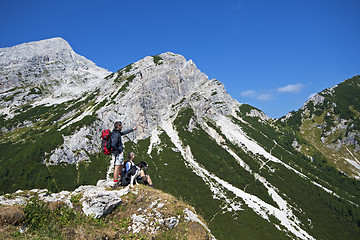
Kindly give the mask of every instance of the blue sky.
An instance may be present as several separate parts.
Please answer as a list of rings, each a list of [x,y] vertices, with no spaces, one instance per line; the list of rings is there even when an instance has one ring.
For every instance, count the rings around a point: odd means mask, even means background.
[[[148,55],[154,55],[169,51],[183,55],[187,59],[192,59],[200,70],[211,78],[215,78],[222,82],[230,95],[242,103],[247,103],[262,110],[271,117],[277,118],[300,108],[310,95],[339,83],[360,73],[360,20],[359,16],[360,0],[261,0],[183,1],[142,0],[124,1],[118,0],[96,1],[65,0],[59,1],[19,0],[1,0],[0,5],[0,47],[7,47],[26,42],[55,37],[61,37],[68,41],[74,51],[93,61],[98,65],[111,71],[115,71]]]

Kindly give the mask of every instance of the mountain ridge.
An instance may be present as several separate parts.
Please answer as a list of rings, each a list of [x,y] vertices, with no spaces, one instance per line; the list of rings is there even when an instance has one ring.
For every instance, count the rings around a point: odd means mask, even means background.
[[[45,187],[52,191],[70,190],[85,184],[95,184],[97,180],[106,178],[111,181],[113,163],[100,150],[99,130],[111,127],[113,121],[121,119],[124,123],[124,129],[137,125],[139,130],[125,138],[125,151],[134,151],[138,160],[145,160],[151,167],[151,178],[160,189],[189,201],[202,215],[217,239],[235,239],[243,233],[250,239],[294,239],[337,239],[344,236],[348,239],[356,239],[360,231],[360,213],[357,207],[360,203],[360,183],[338,171],[317,145],[317,137],[313,142],[305,138],[310,134],[301,134],[302,124],[316,119],[307,118],[300,112],[294,112],[286,119],[272,119],[255,107],[239,103],[227,93],[223,84],[215,79],[209,80],[191,60],[186,60],[183,56],[169,53],[146,57],[113,73],[108,72],[104,78],[93,78],[102,84],[74,97],[64,94],[68,99],[58,97],[62,101],[36,104],[36,100],[25,106],[6,107],[19,95],[12,96],[12,92],[1,92],[2,127],[0,146],[2,152],[0,174],[7,177],[0,180],[4,191],[21,188]],[[25,176],[27,182],[16,182]],[[80,77],[75,82],[85,81]],[[5,116],[6,111],[12,113]],[[308,148],[307,152],[301,151]]]
[[[290,118],[298,120],[292,120],[292,126],[296,128],[300,134],[308,141],[312,142],[312,145],[329,159],[331,164],[349,176],[359,179],[359,169],[360,134],[359,127],[360,107],[358,94],[359,88],[359,76],[354,76],[337,85],[322,91],[311,98],[297,112],[293,111],[279,121],[288,121]],[[304,151],[305,154],[309,154],[310,151]]]

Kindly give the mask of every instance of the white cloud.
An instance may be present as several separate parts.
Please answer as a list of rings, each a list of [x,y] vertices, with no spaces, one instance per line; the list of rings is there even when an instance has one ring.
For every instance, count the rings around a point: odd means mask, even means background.
[[[241,96],[247,97],[251,97],[255,98],[257,94],[256,95],[256,91],[252,90],[249,90],[241,92]]]
[[[248,97],[263,101],[269,101],[274,99],[274,97],[272,93],[267,91],[262,90],[258,91],[250,90],[246,90],[248,91],[242,91],[240,95],[244,97]]]
[[[274,99],[273,95],[269,93],[265,93],[258,95],[256,98],[256,99],[264,101],[269,101]]]
[[[304,86],[303,84],[299,83],[297,84],[292,85],[290,84],[288,85],[283,87],[279,87],[277,90],[278,92],[285,93],[299,93],[302,89]]]

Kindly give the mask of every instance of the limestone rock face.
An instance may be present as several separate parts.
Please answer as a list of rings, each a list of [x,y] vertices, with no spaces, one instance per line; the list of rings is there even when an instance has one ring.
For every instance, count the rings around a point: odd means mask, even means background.
[[[214,79],[210,81],[207,76],[198,69],[192,60],[186,60],[183,56],[168,52],[156,56],[161,60],[156,62],[154,57],[149,56],[122,69],[112,74],[95,66],[76,55],[62,39],[53,39],[48,41],[59,44],[59,51],[51,52],[53,56],[51,61],[56,62],[60,59],[78,59],[69,65],[75,73],[84,72],[85,76],[79,76],[79,79],[88,79],[87,82],[76,82],[77,86],[86,85],[81,92],[93,95],[93,106],[89,106],[81,111],[74,110],[66,113],[57,121],[65,121],[60,130],[82,121],[86,116],[95,116],[96,120],[90,125],[83,126],[68,136],[64,136],[64,143],[60,146],[48,153],[44,159],[44,164],[58,164],[62,162],[73,164],[89,160],[88,154],[94,154],[99,152],[99,132],[103,129],[112,128],[114,121],[121,120],[125,130],[137,126],[137,131],[128,135],[130,140],[135,141],[149,137],[154,129],[182,109],[191,106],[196,112],[197,118],[201,119],[206,116],[224,115],[234,113],[239,103],[227,93],[222,83]],[[84,95],[83,99],[74,99],[79,96],[77,90],[71,86],[71,80],[64,82],[56,82],[57,86],[51,96],[43,97],[38,101],[33,99],[35,106],[39,106],[47,101],[47,105],[55,105],[65,101],[82,101],[89,95]],[[10,116],[15,115],[14,111],[4,108],[3,112]],[[60,75],[56,78],[63,78],[60,72],[56,71],[50,71]],[[41,49],[46,52],[47,41]],[[80,61],[84,61],[79,66],[75,63]],[[29,127],[35,124],[29,121]],[[124,143],[128,140],[124,137]],[[15,102],[11,100],[10,105]],[[42,80],[37,81],[43,84]],[[71,90],[66,91],[67,87]]]
[[[211,112],[219,112],[225,114],[232,111],[232,105],[235,101],[227,94],[222,84],[216,80],[209,80],[206,75],[201,72],[191,60],[187,61],[183,56],[170,53],[166,53],[159,55],[161,58],[161,64],[155,64],[153,57],[147,57],[131,65],[131,69],[123,73],[126,77],[131,76],[135,77],[129,84],[127,91],[113,96],[115,104],[107,108],[99,109],[98,114],[105,124],[110,124],[116,119],[122,119],[126,126],[130,127],[135,125],[139,126],[137,138],[141,139],[149,136],[152,130],[171,113],[175,114],[180,108],[190,104],[195,108],[200,117]],[[119,77],[119,72],[113,75],[114,80]]]
[[[9,206],[24,206],[29,202],[30,198],[34,196],[38,196],[40,200],[47,202],[58,202],[60,201],[66,203],[69,207],[74,207],[74,202],[80,204],[85,215],[94,217],[95,218],[99,218],[104,217],[108,214],[115,208],[121,204],[121,197],[129,193],[129,188],[124,188],[119,190],[109,191],[104,185],[96,186],[89,185],[85,186],[81,186],[72,192],[67,191],[63,191],[58,193],[49,193],[47,189],[34,189],[27,192],[19,191],[14,194],[8,194],[0,197],[0,205]],[[75,201],[70,201],[73,199],[78,199]]]
[[[123,130],[137,126],[137,131],[129,135],[125,142],[129,139],[135,141],[149,137],[154,129],[173,116],[182,108],[191,106],[196,112],[197,118],[201,120],[205,116],[214,116],[218,114],[232,114],[238,103],[228,95],[222,83],[216,80],[209,80],[207,76],[198,69],[192,60],[186,60],[183,56],[169,52],[154,56],[148,56],[114,73],[108,71],[97,66],[89,60],[75,53],[68,43],[63,38],[53,38],[40,41],[21,44],[13,47],[0,49],[0,96],[2,100],[0,104],[0,115],[5,119],[13,119],[22,114],[24,108],[32,110],[36,108],[40,109],[44,106],[64,108],[64,113],[53,120],[51,124],[62,123],[58,130],[63,130],[77,124],[81,125],[69,135],[63,136],[64,143],[47,153],[43,158],[44,164],[58,164],[62,162],[72,164],[76,164],[81,161],[90,161],[89,154],[98,154],[100,141],[99,134],[102,129],[112,128],[114,121],[121,120],[124,126]],[[4,132],[12,131],[16,127],[22,127],[35,128],[47,119],[36,118],[32,120],[27,118],[25,121],[15,122],[11,125],[0,129]],[[83,125],[78,123],[90,116],[95,119],[92,123]]]
[[[231,114],[238,103],[228,95],[222,83],[216,80],[209,80],[207,76],[198,69],[192,60],[186,60],[183,56],[168,52],[155,56],[148,56],[114,73],[108,71],[97,66],[89,60],[75,53],[68,43],[63,38],[55,38],[22,44],[12,47],[0,49],[0,96],[2,100],[0,104],[0,115],[7,119],[12,119],[22,113],[24,108],[30,110],[44,106],[65,108],[65,112],[54,120],[51,124],[61,123],[59,130],[66,129],[72,125],[77,124],[87,117],[92,116],[97,119],[92,124],[81,126],[69,135],[63,137],[64,143],[46,154],[43,160],[45,164],[58,164],[62,162],[73,164],[89,160],[88,155],[99,152],[99,132],[106,127],[112,129],[114,121],[121,120],[125,129],[138,126],[137,132],[127,136],[134,141],[149,137],[155,128],[178,112],[181,108],[190,106],[195,110],[199,119],[207,115],[226,114]],[[2,128],[3,133],[10,131],[15,127],[23,127],[36,128],[44,119],[38,118],[35,120],[27,119]]]
[[[77,98],[87,91],[101,87],[103,78],[111,72],[99,67],[98,67],[91,61],[75,53],[67,42],[61,38],[53,38],[40,41],[21,44],[13,47],[5,48],[0,48],[0,90],[4,97],[9,96],[14,96],[11,101],[1,101],[1,107],[19,106],[26,103],[48,104],[55,99],[61,102],[65,99]]]

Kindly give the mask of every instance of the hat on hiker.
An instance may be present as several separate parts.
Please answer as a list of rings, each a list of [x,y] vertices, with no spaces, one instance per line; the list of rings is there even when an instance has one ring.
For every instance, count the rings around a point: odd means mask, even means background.
[[[120,121],[116,121],[114,124],[115,129],[116,128],[121,125],[122,125],[122,122]]]

